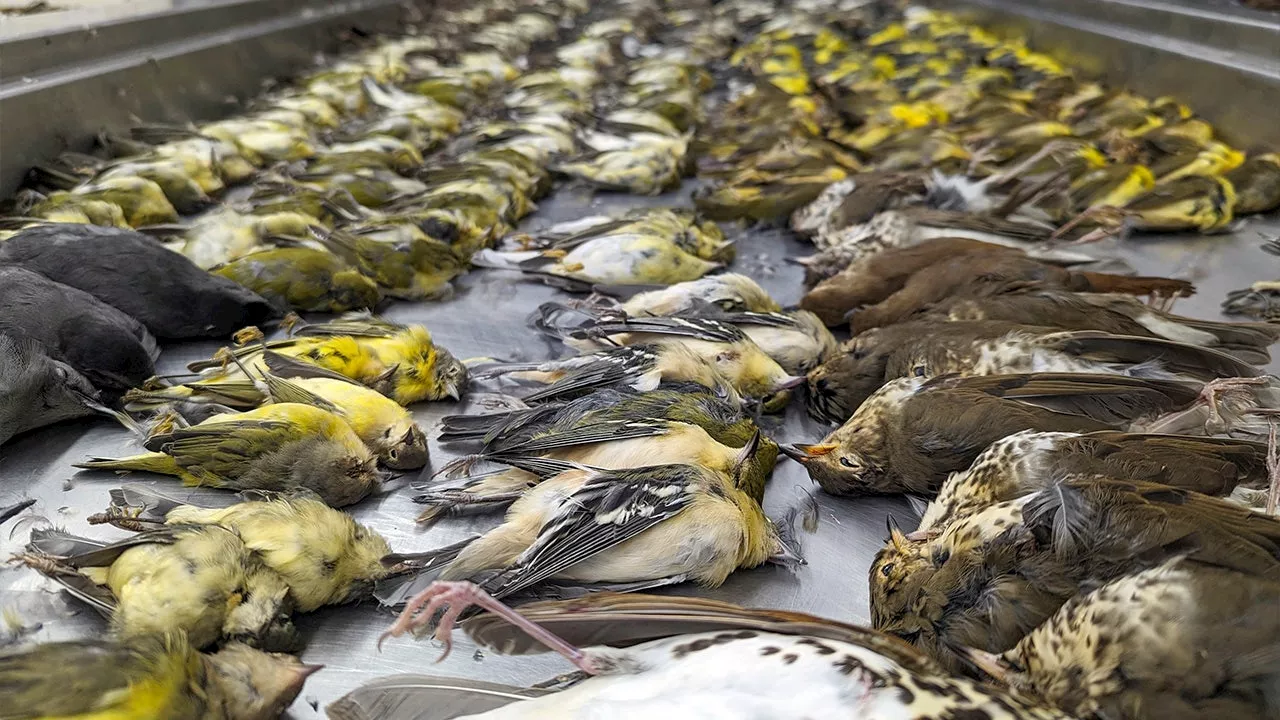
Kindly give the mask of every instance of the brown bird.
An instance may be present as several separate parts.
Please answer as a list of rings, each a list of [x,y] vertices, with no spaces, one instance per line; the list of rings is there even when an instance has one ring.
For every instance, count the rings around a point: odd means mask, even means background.
[[[1113,429],[1184,407],[1197,400],[1198,390],[1176,382],[1103,375],[1042,373],[1038,374],[927,378],[915,377],[891,381],[864,402],[850,419],[817,444],[782,446],[783,452],[801,463],[826,492],[841,495],[937,492],[949,473],[965,470],[991,443],[1022,430],[1085,432]]]
[[[1117,479],[1153,482],[1216,496],[1228,496],[1239,486],[1262,489],[1268,484],[1267,444],[1227,438],[1115,432],[1074,433],[1068,432],[1040,432],[1027,430],[996,441],[980,454],[969,468],[948,476],[937,496],[927,507],[916,531],[907,537],[914,540],[935,536],[952,523],[1002,501],[1008,501],[1045,488],[1052,477],[1062,475],[1100,475]]]
[[[854,333],[902,321],[938,302],[951,297],[985,297],[1025,288],[1055,288],[1081,292],[1120,293],[1158,298],[1166,302],[1178,297],[1190,296],[1195,290],[1191,283],[1175,279],[1073,271],[1038,261],[1023,255],[979,253],[964,254],[930,265],[911,275],[900,289],[879,303],[854,312],[849,325]]]
[[[1271,361],[1268,347],[1280,339],[1280,326],[1266,323],[1235,323],[1195,319],[1163,312],[1127,295],[1070,292],[1063,290],[1034,290],[983,297],[953,297],[934,305],[920,317],[957,321],[994,320],[1031,325],[1049,326],[1066,330],[1099,330],[1114,334],[1153,337],[1222,350],[1253,364],[1264,365]]]
[[[949,322],[918,320],[877,328],[858,335],[842,345],[838,353],[807,375],[809,413],[819,419],[842,423],[873,392],[888,381],[899,377],[953,373],[972,375],[1031,372],[1122,374],[1143,377],[1205,381],[1229,377],[1252,378],[1262,371],[1236,357],[1216,350],[1157,338],[1116,335],[1095,331],[1067,331],[995,321],[971,321]]]
[[[393,707],[412,708],[415,717],[437,717],[430,709],[446,707],[454,712],[438,716],[522,719],[554,718],[749,717],[772,720],[802,717],[899,717],[923,720],[1042,720],[1067,718],[1061,711],[946,673],[924,655],[896,639],[862,628],[800,613],[743,608],[707,599],[602,593],[567,601],[541,602],[510,609],[470,583],[441,583],[431,586],[430,603],[419,615],[400,618],[389,634],[398,635],[431,622],[439,609],[444,611],[435,633],[448,650],[455,620],[472,605],[489,611],[464,621],[463,628],[481,647],[507,655],[555,651],[580,669],[568,677],[572,685],[555,693],[434,678],[397,676],[358,689],[327,708],[334,720],[387,720]]]
[[[1113,581],[1092,592],[1074,598],[1002,656],[975,650],[968,653],[976,665],[1023,697],[1038,697],[1080,718],[1128,720],[1151,718],[1174,720],[1214,717],[1253,720],[1280,717],[1280,700],[1272,690],[1280,684],[1280,611],[1280,582],[1195,562],[1176,559]]]
[[[902,288],[914,274],[940,261],[968,253],[1021,254],[1016,248],[959,237],[949,237],[929,240],[916,245],[889,249],[872,254],[855,262],[839,273],[819,283],[802,298],[800,307],[815,313],[829,326],[844,324],[846,314],[852,309],[881,302]]]
[[[956,649],[970,647],[989,652],[1005,652],[1082,590],[1181,556],[1200,563],[1274,581],[1280,577],[1280,518],[1250,511],[1224,500],[1158,484],[1097,477],[1068,476],[1033,494],[995,505],[950,525],[938,538],[914,543],[895,530],[870,567],[871,613],[875,628],[905,638],[951,669],[961,665]]]

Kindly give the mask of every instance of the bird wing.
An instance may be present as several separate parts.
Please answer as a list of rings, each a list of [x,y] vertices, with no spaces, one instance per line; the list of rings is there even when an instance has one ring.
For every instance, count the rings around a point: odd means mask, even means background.
[[[272,400],[281,403],[295,403],[313,406],[341,416],[347,415],[338,406],[318,395],[295,383],[270,373],[263,373],[263,379],[267,386]],[[345,382],[352,382],[347,378]]]
[[[371,681],[351,691],[328,706],[325,711],[331,720],[448,720],[482,714],[512,703],[548,694],[554,691],[531,688],[521,688],[476,680],[415,675],[395,675]]]
[[[523,456],[540,455],[554,450],[594,443],[609,442],[664,434],[669,428],[669,423],[659,420],[610,421],[589,420],[566,428],[553,430],[507,444],[494,443],[487,450],[486,455],[497,460],[503,460],[510,456]]]
[[[277,449],[296,435],[293,423],[275,420],[232,420],[203,426],[199,425],[175,430],[167,435],[163,451],[173,457],[182,468],[194,473],[210,474],[221,479],[234,479],[245,473],[256,459],[266,453]]]
[[[636,536],[681,512],[692,503],[697,489],[686,472],[655,475],[649,467],[640,470],[600,471],[565,501],[557,513],[543,527],[534,543],[522,554],[511,568],[484,582],[484,586],[497,597],[505,596],[553,577],[563,570]]]
[[[18,713],[17,717],[30,718],[53,717],[80,717],[100,713],[125,702],[131,685],[142,679],[137,654],[124,645],[102,640],[79,640],[46,644],[27,650],[0,654],[0,695],[11,700],[5,710]]]
[[[367,311],[357,311],[343,314],[338,319],[329,322],[305,325],[297,330],[298,336],[346,336],[369,337],[391,337],[408,328],[406,326],[388,321]]]
[[[975,391],[1010,400],[1015,400],[1056,412],[1083,416],[1107,424],[1123,424],[1140,417],[1159,414],[1182,408],[1196,399],[1199,389],[1187,384],[1165,380],[1153,380],[1115,375],[1062,373],[1031,373],[964,377],[944,376],[928,382],[923,389],[948,388]]]
[[[1122,563],[1157,562],[1186,552],[1192,560],[1270,578],[1280,578],[1280,518],[1264,515],[1224,500],[1155,483],[1080,476],[1064,478],[1031,498],[1023,508],[1024,523],[1034,536],[1046,539],[1054,552],[1065,559],[1082,553]]]
[[[714,320],[689,317],[638,317],[618,320],[608,320],[590,323],[580,330],[569,333],[571,337],[582,339],[598,337],[622,333],[646,333],[690,337],[711,342],[730,343],[741,341],[746,337],[739,329],[731,325]]]
[[[797,612],[746,608],[716,600],[694,597],[675,597],[604,592],[573,599],[531,603],[520,606],[518,612],[577,647],[601,646],[625,647],[677,635],[719,631],[750,630],[847,642],[874,650],[914,672],[938,672],[934,662],[902,640],[866,628]],[[542,645],[498,616],[482,614],[464,621],[464,629],[478,644],[500,653],[520,655],[547,651]]]
[[[1103,362],[1116,362],[1137,364],[1155,363],[1157,368],[1206,381],[1217,378],[1236,377],[1253,377],[1263,374],[1262,370],[1230,354],[1213,349],[1154,337],[1120,336],[1098,331],[1072,331],[1057,333],[1040,338],[1039,343],[1082,358]]]
[[[557,381],[522,398],[527,402],[534,402],[573,394],[578,392],[621,383],[635,377],[652,368],[657,359],[657,354],[653,349],[640,346],[633,346],[596,354],[593,360],[573,370]]]
[[[336,380],[358,385],[359,383],[344,375],[314,364],[298,360],[268,350],[263,353],[263,360],[269,370],[276,376],[286,378],[320,378]]]

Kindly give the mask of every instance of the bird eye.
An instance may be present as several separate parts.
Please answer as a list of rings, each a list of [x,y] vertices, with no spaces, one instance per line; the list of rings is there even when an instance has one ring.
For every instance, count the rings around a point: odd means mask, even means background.
[[[856,466],[854,462],[850,458],[846,456],[841,456],[839,459],[840,464],[845,467],[850,468],[855,468]]]
[[[894,563],[887,563],[881,567],[881,575],[888,578],[894,567]]]
[[[915,377],[923,377],[926,375],[926,371],[925,367],[921,365],[916,365],[912,370],[912,375]]]

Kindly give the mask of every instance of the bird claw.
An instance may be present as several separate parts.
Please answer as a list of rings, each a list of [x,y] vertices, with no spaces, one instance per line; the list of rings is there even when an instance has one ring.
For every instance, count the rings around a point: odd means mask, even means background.
[[[435,638],[443,644],[444,650],[437,662],[444,660],[452,650],[451,636],[455,625],[463,613],[472,607],[479,607],[502,618],[548,648],[562,655],[582,671],[593,675],[599,672],[591,658],[582,651],[507,606],[473,583],[465,581],[436,581],[411,599],[395,622],[378,640],[378,648],[387,637],[397,637],[431,624],[437,612],[445,610],[436,624]]]

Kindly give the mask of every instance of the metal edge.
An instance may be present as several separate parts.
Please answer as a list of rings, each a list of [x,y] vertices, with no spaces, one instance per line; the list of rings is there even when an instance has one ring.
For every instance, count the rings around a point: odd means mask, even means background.
[[[1091,16],[1048,10],[1012,0],[954,0],[932,3],[937,7],[958,12],[967,18],[998,33],[1015,34],[1026,39],[1029,45],[1058,59],[1086,75],[1151,96],[1172,96],[1186,103],[1215,125],[1227,141],[1247,149],[1280,146],[1280,126],[1273,122],[1274,104],[1280,96],[1280,59],[1230,51],[1145,30],[1128,27]]]
[[[302,5],[269,21],[254,21],[144,46],[0,84],[0,194],[10,195],[21,183],[29,168],[66,150],[88,150],[95,135],[104,130],[121,130],[139,122],[183,122],[221,118],[237,110],[244,100],[260,91],[263,78],[285,76],[314,63],[316,52],[335,50],[344,31],[357,28],[363,35],[397,30],[418,8],[401,0],[347,0],[318,6]]]

